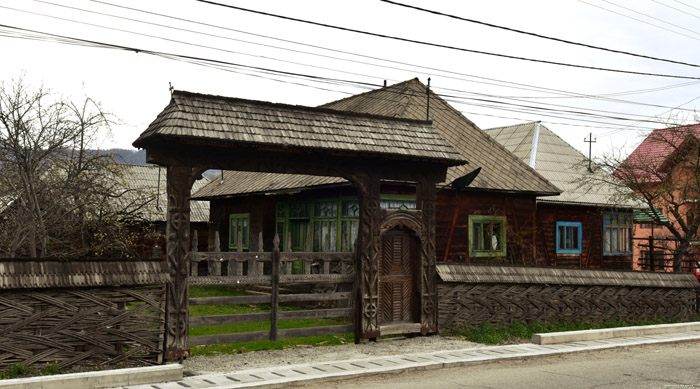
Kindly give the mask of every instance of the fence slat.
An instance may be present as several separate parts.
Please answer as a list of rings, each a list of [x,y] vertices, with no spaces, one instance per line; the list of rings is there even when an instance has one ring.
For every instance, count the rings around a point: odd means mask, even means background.
[[[236,296],[214,297],[195,298],[191,298],[189,305],[191,306],[212,305],[235,304],[249,304],[266,303],[270,303],[271,299],[269,295],[249,295],[244,296]]]
[[[299,294],[284,294],[280,295],[279,300],[281,302],[304,302],[323,301],[342,300],[346,300],[352,298],[352,292],[336,292],[334,293],[321,293]]]
[[[270,313],[266,312],[262,313],[244,314],[218,315],[206,316],[190,316],[190,326],[216,325],[223,324],[229,324],[270,321]]]
[[[257,332],[251,332],[215,335],[197,336],[190,336],[188,343],[191,346],[197,346],[215,344],[235,343],[253,341],[269,340],[269,331],[259,331]]]
[[[270,339],[273,342],[277,340],[278,330],[278,320],[279,298],[279,281],[280,276],[279,272],[280,262],[279,243],[279,239],[276,235],[272,255],[272,264],[271,287],[271,303],[270,322],[271,320]]]
[[[314,318],[344,318],[352,316],[354,312],[354,308],[331,308],[329,309],[319,309],[299,311],[287,311],[279,313],[279,320],[285,320],[305,319]]]
[[[297,337],[302,337],[322,335],[327,335],[349,333],[353,333],[353,325],[334,325],[336,326],[312,327],[280,330],[278,335],[280,339],[290,338]]]

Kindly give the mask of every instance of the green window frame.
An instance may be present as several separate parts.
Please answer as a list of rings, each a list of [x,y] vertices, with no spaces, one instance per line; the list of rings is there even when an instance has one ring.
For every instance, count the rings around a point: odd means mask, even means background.
[[[344,251],[353,251],[359,231],[359,224],[360,212],[358,199],[354,196],[340,196],[342,197],[291,200],[278,202],[276,206],[276,231],[280,238],[281,250],[288,250],[286,241],[288,233],[292,232],[294,242],[291,242],[293,251],[305,250],[307,239],[312,239],[312,250],[316,252],[327,251],[337,252]],[[416,209],[416,195],[380,194],[380,205],[382,209]],[[302,231],[298,228],[307,228],[311,225],[311,236],[307,237],[306,230]]]
[[[250,213],[245,213],[241,214],[229,214],[229,249],[238,250],[238,240],[239,234],[243,234],[241,236],[242,245],[241,249],[249,249],[250,225]]]
[[[603,212],[604,222],[604,236],[603,255],[621,255],[632,254],[632,235],[633,213],[629,212]]]
[[[469,225],[469,252],[471,257],[502,257],[506,255],[506,216],[482,215],[469,215],[468,219]]]

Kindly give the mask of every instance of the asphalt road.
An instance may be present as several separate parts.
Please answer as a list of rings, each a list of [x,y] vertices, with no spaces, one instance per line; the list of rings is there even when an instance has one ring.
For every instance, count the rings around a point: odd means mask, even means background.
[[[540,389],[587,388],[700,388],[700,341],[686,343],[643,346],[512,361],[507,361],[464,367],[407,372],[396,374],[387,374],[368,376],[350,380],[306,385],[304,388],[347,388],[380,389],[398,388],[403,389],[480,388],[536,388]]]

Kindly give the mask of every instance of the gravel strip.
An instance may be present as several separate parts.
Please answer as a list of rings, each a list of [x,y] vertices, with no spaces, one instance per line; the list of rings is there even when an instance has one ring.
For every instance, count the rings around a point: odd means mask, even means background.
[[[279,350],[269,350],[235,354],[212,356],[196,356],[185,360],[183,364],[186,375],[199,375],[213,373],[223,373],[265,367],[291,365],[316,362],[366,358],[372,356],[379,356],[415,353],[474,348],[482,348],[486,345],[461,340],[454,338],[434,335],[436,336],[422,336],[410,338],[394,338],[382,339],[376,342],[365,341],[357,345],[353,344],[320,347],[300,346]]]

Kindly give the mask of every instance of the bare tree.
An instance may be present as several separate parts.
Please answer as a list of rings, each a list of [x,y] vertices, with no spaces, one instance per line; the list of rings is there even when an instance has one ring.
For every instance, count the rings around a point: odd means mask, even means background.
[[[87,98],[78,103],[58,96],[43,88],[31,89],[21,78],[8,84],[0,83],[0,256],[11,257],[21,256],[36,257],[117,256],[128,255],[133,241],[143,223],[138,217],[137,209],[142,205],[144,197],[134,196],[123,182],[119,166],[112,160],[112,156],[94,152],[95,146],[109,130],[112,119],[95,100]]]
[[[617,185],[616,201],[621,202],[637,201],[655,225],[663,225],[673,239],[673,244],[665,245],[673,255],[673,272],[682,272],[682,261],[697,252],[692,244],[698,241],[700,222],[698,215],[700,204],[700,124],[667,128],[653,131],[628,158],[623,158],[620,152],[610,154],[596,160],[598,166],[614,174],[614,179],[609,183]]]

